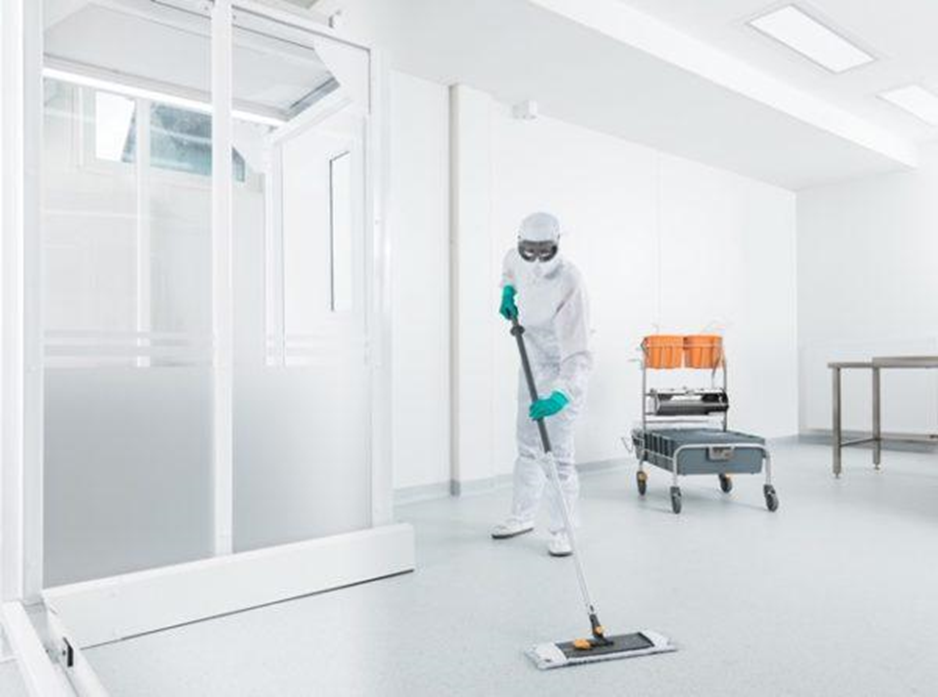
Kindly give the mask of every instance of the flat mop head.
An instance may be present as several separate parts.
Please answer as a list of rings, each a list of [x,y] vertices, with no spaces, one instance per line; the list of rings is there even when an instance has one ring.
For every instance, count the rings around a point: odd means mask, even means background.
[[[665,636],[653,631],[643,631],[635,633],[606,637],[610,644],[581,649],[576,645],[583,645],[581,640],[567,642],[539,644],[531,648],[527,653],[539,669],[544,670],[586,663],[645,656],[678,650]]]

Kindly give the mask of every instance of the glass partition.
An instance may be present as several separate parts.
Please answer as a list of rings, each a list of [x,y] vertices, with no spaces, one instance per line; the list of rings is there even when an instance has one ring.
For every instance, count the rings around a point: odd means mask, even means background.
[[[46,0],[45,36],[42,235],[44,374],[44,414],[45,584],[51,586],[204,557],[212,553],[211,491],[212,371],[210,22],[207,17],[150,2],[62,3]],[[239,153],[233,154],[239,187],[256,186],[256,177]]]
[[[233,314],[233,371],[214,363],[213,262],[212,169],[211,23],[205,5],[171,0],[92,0],[76,3],[45,0],[42,258],[43,267],[45,584],[52,586],[212,556],[215,547],[213,430],[221,409],[233,420],[234,548],[239,551],[371,527],[372,367],[369,308],[372,299],[368,137],[371,114],[371,70],[368,51],[241,8],[233,28],[232,219],[230,234],[233,284],[229,292]],[[219,380],[231,380],[233,403],[214,402]]]

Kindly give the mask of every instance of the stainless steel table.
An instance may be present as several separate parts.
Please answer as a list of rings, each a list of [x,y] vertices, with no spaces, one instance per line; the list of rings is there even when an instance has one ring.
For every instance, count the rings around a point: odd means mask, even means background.
[[[833,472],[836,477],[840,477],[842,470],[842,449],[845,447],[868,444],[873,444],[873,462],[876,469],[880,469],[883,440],[923,443],[938,443],[938,435],[929,434],[918,436],[891,436],[884,438],[881,427],[881,371],[892,369],[938,369],[938,356],[903,356],[901,357],[879,357],[867,362],[860,361],[832,362],[828,364],[832,372],[832,401],[833,431],[832,435],[833,455]],[[842,402],[841,379],[842,371],[851,369],[870,370],[872,377],[872,436],[844,441],[842,431]]]

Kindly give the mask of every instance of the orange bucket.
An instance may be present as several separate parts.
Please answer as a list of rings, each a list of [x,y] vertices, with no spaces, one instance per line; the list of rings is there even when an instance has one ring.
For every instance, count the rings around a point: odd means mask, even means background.
[[[651,335],[645,337],[642,344],[645,355],[645,364],[647,368],[656,369],[676,369],[682,367],[684,356],[684,337],[679,335]]]
[[[723,359],[723,346],[722,337],[718,335],[692,335],[684,337],[684,359],[686,367],[697,369],[714,369],[720,366]]]

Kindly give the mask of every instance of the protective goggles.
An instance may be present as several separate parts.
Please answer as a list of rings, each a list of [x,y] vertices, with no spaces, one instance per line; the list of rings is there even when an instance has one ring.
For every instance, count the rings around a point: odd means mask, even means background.
[[[528,262],[533,262],[537,260],[544,262],[549,261],[555,257],[559,248],[558,242],[548,241],[533,241],[519,240],[518,245],[518,250],[521,257]]]

